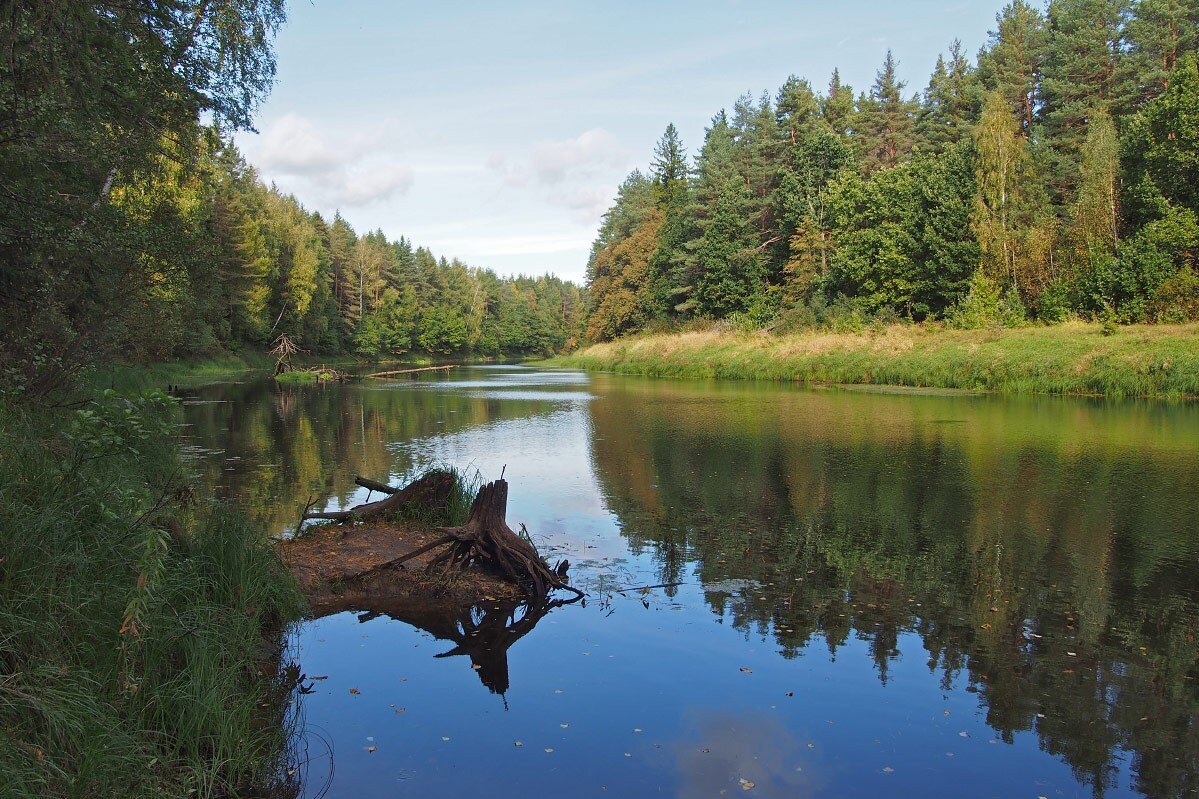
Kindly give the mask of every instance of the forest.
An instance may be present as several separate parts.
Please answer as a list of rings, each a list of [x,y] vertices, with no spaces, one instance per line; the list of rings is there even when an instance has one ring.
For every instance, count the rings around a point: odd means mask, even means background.
[[[0,304],[7,331],[0,349],[0,376],[10,391],[43,391],[67,384],[82,368],[117,356],[131,362],[192,359],[247,347],[261,350],[282,332],[313,355],[349,355],[382,358],[418,353],[440,356],[544,354],[563,349],[581,334],[584,307],[579,287],[552,276],[506,278],[374,230],[359,235],[339,214],[328,220],[260,179],[231,142],[235,131],[251,129],[253,114],[275,77],[271,38],[285,17],[283,0],[220,2],[6,4],[0,84]]]
[[[1044,11],[1024,0],[1013,0],[997,14],[995,28],[975,59],[955,40],[939,58],[923,92],[909,92],[890,50],[868,91],[855,92],[835,70],[824,91],[793,75],[772,95],[744,96],[714,116],[697,153],[691,158],[672,123],[658,142],[648,174],[635,170],[624,182],[598,233],[587,268],[591,304],[586,336],[595,341],[715,319],[782,332],[848,316],[883,320],[942,320],[961,327],[1006,326],[1080,318],[1119,324],[1198,320],[1199,193],[1199,3],[1194,0],[1051,0]]]

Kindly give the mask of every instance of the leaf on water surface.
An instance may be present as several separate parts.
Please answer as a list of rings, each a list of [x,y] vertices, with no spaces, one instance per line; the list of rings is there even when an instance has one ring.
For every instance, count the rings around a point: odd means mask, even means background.
[[[569,723],[561,723],[559,724],[560,728],[561,728],[565,729],[569,727]]]
[[[746,673],[752,673],[751,669],[747,667],[741,667],[739,672]]]
[[[740,783],[742,790],[746,791],[750,790],[755,787],[755,783],[751,781],[741,778]]]
[[[544,749],[545,753],[553,753],[555,749],[551,748],[548,747]]]
[[[360,690],[356,688],[350,688],[348,692],[352,695],[360,695]]]
[[[518,740],[519,741],[514,741],[514,747],[521,747],[523,746],[523,742]]]

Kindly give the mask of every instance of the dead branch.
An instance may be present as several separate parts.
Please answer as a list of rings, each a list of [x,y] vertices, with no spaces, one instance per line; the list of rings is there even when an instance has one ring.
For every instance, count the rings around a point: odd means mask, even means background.
[[[361,487],[388,495],[395,494],[399,489],[383,483],[378,482],[362,476],[355,476],[355,483]]]

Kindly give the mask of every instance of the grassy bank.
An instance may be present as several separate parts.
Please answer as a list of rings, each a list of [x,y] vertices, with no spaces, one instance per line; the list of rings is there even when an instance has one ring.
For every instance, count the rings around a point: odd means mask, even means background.
[[[1121,327],[1105,331],[1100,325],[1073,323],[1056,326],[990,330],[956,330],[933,326],[901,325],[877,326],[855,334],[811,331],[781,336],[723,331],[640,336],[595,345],[574,354],[550,360],[549,364],[594,370],[658,376],[793,381],[815,384],[883,384],[1025,393],[1174,398],[1199,396],[1199,325]]]
[[[281,779],[286,731],[280,717],[285,682],[279,678],[279,630],[299,613],[300,597],[269,543],[239,517],[190,494],[170,433],[174,410],[162,394],[128,398],[109,392],[74,410],[0,409],[0,773],[6,797],[219,797],[245,795]]]

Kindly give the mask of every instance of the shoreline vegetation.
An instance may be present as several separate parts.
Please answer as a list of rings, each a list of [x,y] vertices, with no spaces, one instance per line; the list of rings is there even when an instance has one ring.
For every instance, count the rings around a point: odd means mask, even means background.
[[[1046,327],[960,330],[933,325],[877,324],[852,332],[813,330],[780,335],[715,328],[706,331],[639,335],[593,345],[572,354],[543,361],[545,365],[661,377],[790,381],[812,385],[871,384],[1028,394],[1049,394],[1178,399],[1199,397],[1199,324],[1111,327],[1078,322]]]
[[[5,407],[0,410],[0,512],[7,523],[0,527],[0,657],[0,769],[10,796],[221,797],[270,791],[277,796],[295,795],[298,786],[289,771],[288,742],[294,722],[286,708],[298,674],[288,662],[283,630],[300,615],[303,600],[268,538],[237,512],[195,494],[174,437],[178,406],[160,390],[128,395],[104,389],[72,407]]]

